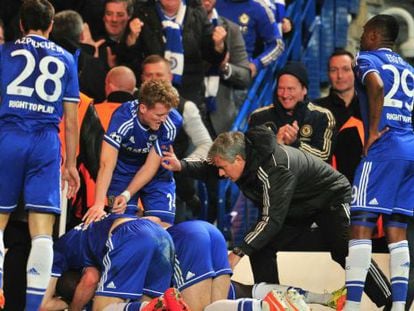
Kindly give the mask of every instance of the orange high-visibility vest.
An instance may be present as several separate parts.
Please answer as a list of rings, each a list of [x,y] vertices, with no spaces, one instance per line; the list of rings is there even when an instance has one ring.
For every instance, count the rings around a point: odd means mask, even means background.
[[[78,134],[80,134],[80,128],[89,105],[93,103],[93,99],[89,97],[82,93],[80,93],[80,101],[78,104]],[[61,143],[62,165],[64,162],[66,149],[65,138],[65,130],[64,117],[63,117],[59,125],[59,135]],[[79,146],[78,144],[76,155],[80,154],[79,153]]]
[[[104,131],[107,131],[113,112],[122,104],[120,103],[108,102],[104,102],[100,104],[95,104],[94,106],[97,113],[100,121],[104,129]]]

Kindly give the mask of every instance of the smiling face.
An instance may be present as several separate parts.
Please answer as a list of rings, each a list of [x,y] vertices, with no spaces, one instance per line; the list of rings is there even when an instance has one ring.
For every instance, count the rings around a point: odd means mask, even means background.
[[[354,74],[352,68],[352,60],[349,55],[338,55],[330,58],[329,64],[329,68],[328,72],[330,81],[333,89],[339,93],[343,93],[354,89]]]
[[[220,177],[224,177],[229,178],[230,180],[234,182],[238,180],[242,174],[243,171],[245,166],[245,161],[241,156],[237,155],[234,161],[232,162],[225,160],[219,156],[215,156],[213,159],[214,165],[218,168]]]
[[[153,108],[149,108],[144,104],[140,104],[139,107],[139,112],[138,117],[141,124],[148,126],[150,129],[155,131],[159,129],[161,125],[166,119],[170,111],[170,109],[165,105],[161,103],[155,103],[154,107]]]
[[[303,101],[307,93],[307,89],[300,82],[295,76],[288,74],[284,74],[279,77],[278,81],[277,90],[277,96],[279,101],[283,107],[287,110],[293,110],[297,104],[299,102]]]
[[[143,70],[141,77],[141,80],[144,82],[152,80],[157,80],[172,81],[172,76],[171,72],[168,67],[168,65],[164,62],[159,62],[157,63],[149,63],[144,65]]]
[[[163,9],[168,16],[170,16],[175,15],[178,11],[180,6],[181,0],[160,0],[160,3]]]
[[[127,11],[127,2],[108,2],[105,7],[105,11],[103,19],[106,31],[109,36],[114,39],[120,40],[124,32],[127,27],[128,21],[130,17]]]

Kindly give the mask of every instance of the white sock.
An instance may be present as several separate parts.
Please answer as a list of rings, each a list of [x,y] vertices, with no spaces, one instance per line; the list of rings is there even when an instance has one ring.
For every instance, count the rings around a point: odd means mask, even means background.
[[[403,241],[392,243],[388,245],[390,253],[390,275],[392,291],[392,297],[393,301],[392,310],[395,311],[404,311],[408,287],[409,270],[410,262],[408,244],[407,240],[403,240]]]
[[[33,237],[32,241],[30,254],[28,259],[27,268],[27,287],[43,289],[47,288],[49,282],[53,260],[53,241],[51,236],[43,235]]]
[[[212,303],[205,307],[203,311],[262,311],[262,301],[257,299],[245,298],[234,300],[219,300]]]
[[[27,264],[27,278],[26,301],[26,310],[30,311],[34,310],[38,310],[47,287],[50,279],[53,260],[53,244],[52,237],[47,235],[40,235],[32,238],[32,244],[30,253]]]
[[[344,310],[348,311],[355,310],[359,310],[366,277],[371,261],[372,241],[367,239],[354,239],[349,241],[349,251],[348,256],[346,259],[346,276],[347,298]]]

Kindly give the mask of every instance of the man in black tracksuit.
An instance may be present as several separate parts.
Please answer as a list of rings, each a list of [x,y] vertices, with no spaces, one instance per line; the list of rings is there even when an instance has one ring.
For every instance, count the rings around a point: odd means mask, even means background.
[[[275,252],[282,250],[289,250],[289,245],[293,240],[295,245],[303,245],[303,250],[307,250],[309,227],[314,222],[318,225],[322,233],[319,243],[326,246],[334,260],[344,267],[348,249],[349,209],[348,204],[351,199],[351,187],[346,177],[336,171],[328,164],[304,151],[291,147],[277,144],[274,133],[264,125],[248,129],[245,135],[239,132],[221,133],[214,142],[209,152],[209,161],[178,161],[172,153],[167,153],[162,162],[165,168],[183,172],[197,178],[203,179],[218,175],[229,178],[236,183],[245,196],[254,202],[260,209],[260,214],[257,222],[246,235],[242,244],[234,249],[229,256],[230,263],[233,269],[245,253],[249,256],[255,283],[262,282],[274,283],[277,279]],[[368,295],[379,307],[387,304],[390,298],[390,285],[376,265],[372,262],[365,290]]]

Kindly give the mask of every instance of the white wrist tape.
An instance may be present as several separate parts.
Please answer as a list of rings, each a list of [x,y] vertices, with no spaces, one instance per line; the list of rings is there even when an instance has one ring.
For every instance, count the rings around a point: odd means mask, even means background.
[[[127,190],[124,191],[120,194],[126,198],[126,202],[128,202],[130,200],[131,196],[130,192]]]

